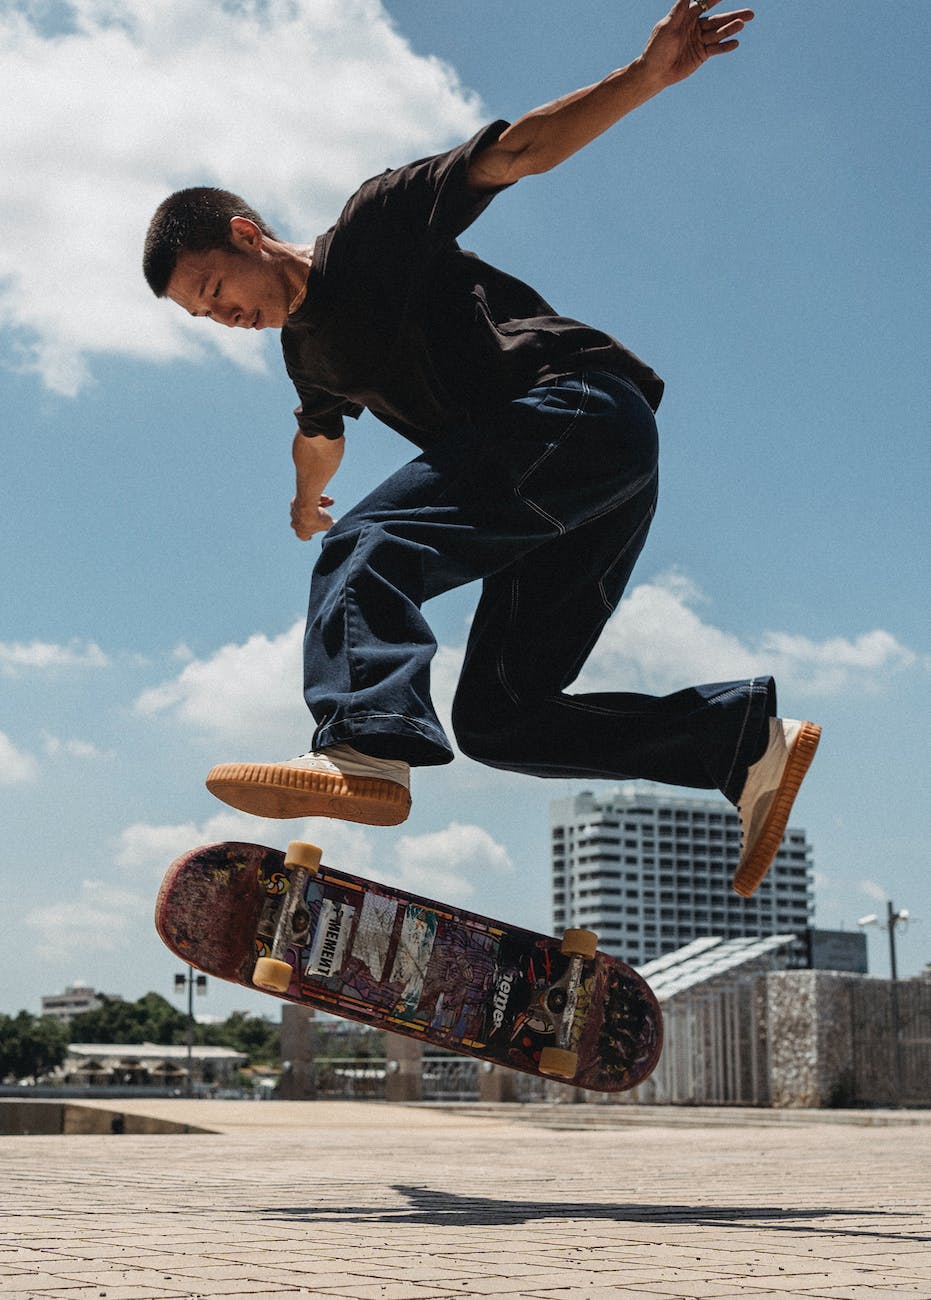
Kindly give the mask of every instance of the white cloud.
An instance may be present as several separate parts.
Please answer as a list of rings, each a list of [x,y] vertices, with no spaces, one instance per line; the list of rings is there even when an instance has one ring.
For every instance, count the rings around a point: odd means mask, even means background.
[[[870,898],[876,901],[884,902],[888,897],[888,892],[885,887],[875,882],[868,880],[859,882],[858,888],[861,893]]]
[[[878,628],[851,639],[837,637],[818,642],[800,634],[766,631],[752,644],[703,620],[693,607],[705,600],[691,583],[677,573],[634,587],[608,625],[578,685],[579,690],[625,689],[663,695],[692,684],[770,674],[775,676],[782,695],[835,695],[850,689],[878,689],[889,674],[913,667],[918,658],[891,634]]]
[[[117,843],[115,857],[117,866],[135,875],[162,874],[175,858],[201,845],[223,841],[237,841],[266,843],[273,847],[283,847],[289,839],[306,838],[295,833],[291,822],[289,831],[282,831],[282,823],[260,819],[227,807],[201,823],[190,822],[171,824],[134,823],[122,830]]]
[[[159,360],[201,358],[213,349],[253,368],[262,364],[262,339],[202,326],[153,298],[140,274],[142,240],[154,208],[168,192],[186,184],[218,184],[238,191],[291,237],[307,240],[331,223],[348,193],[367,175],[464,137],[480,125],[479,108],[441,61],[414,55],[377,0],[121,0],[63,0],[57,33],[42,30],[40,6],[3,6],[0,15],[0,75],[4,86],[0,210],[5,236],[0,247],[0,325],[16,339],[18,365],[39,373],[47,387],[72,396],[89,380],[88,359],[100,352]]]
[[[151,914],[151,900],[98,880],[83,881],[78,898],[31,909],[26,915],[25,923],[37,936],[37,953],[43,960],[56,961],[75,953],[116,952],[129,946],[137,932],[140,919]]]
[[[27,643],[19,642],[0,642],[0,672],[6,675],[17,675],[24,670],[45,671],[62,668],[100,668],[108,666],[110,660],[96,643],[74,640],[66,645],[36,641]]]
[[[34,780],[38,777],[39,767],[34,757],[18,749],[4,732],[0,732],[0,785],[9,785],[20,784]]]
[[[101,750],[91,742],[75,739],[64,740],[58,737],[45,733],[42,740],[44,752],[51,757],[64,756],[85,761],[97,760],[113,756]]]
[[[499,844],[480,826],[453,823],[442,831],[415,836],[403,835],[394,848],[395,872],[385,878],[411,892],[424,894],[450,902],[463,902],[474,894],[475,880],[486,880],[489,873],[499,875],[512,871],[512,862],[505,848]]]
[[[508,851],[480,826],[452,823],[441,831],[389,839],[384,830],[374,832],[363,826],[331,819],[308,819],[301,823],[259,819],[227,808],[201,823],[164,824],[136,823],[124,828],[116,845],[115,864],[136,879],[160,878],[175,858],[201,845],[223,841],[259,843],[284,850],[292,839],[321,845],[324,864],[448,902],[461,902],[473,896],[474,881],[509,873],[513,868]]]
[[[226,644],[207,659],[191,659],[176,677],[142,693],[135,703],[136,712],[150,716],[165,714],[203,735],[232,746],[231,758],[241,757],[274,761],[286,758],[308,748],[314,725],[302,698],[302,650],[303,622],[298,622],[275,638],[256,633],[241,644]]]

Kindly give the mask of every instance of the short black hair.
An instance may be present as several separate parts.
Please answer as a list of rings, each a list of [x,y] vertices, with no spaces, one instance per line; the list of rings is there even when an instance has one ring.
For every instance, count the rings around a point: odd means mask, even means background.
[[[159,205],[149,225],[144,246],[143,269],[147,282],[157,297],[164,297],[176,266],[179,254],[184,251],[199,252],[215,249],[236,251],[230,237],[230,220],[236,216],[248,218],[268,237],[277,238],[273,229],[239,196],[229,191],[211,187],[192,187],[174,192]]]

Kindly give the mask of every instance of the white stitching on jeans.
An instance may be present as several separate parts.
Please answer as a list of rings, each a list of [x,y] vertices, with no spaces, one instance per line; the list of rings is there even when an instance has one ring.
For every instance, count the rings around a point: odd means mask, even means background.
[[[606,579],[635,542],[649,526],[655,513],[656,504],[654,500],[635,531],[631,535],[626,544],[614,558],[603,574],[598,583],[598,590],[604,605],[610,612],[614,611],[618,602],[614,602],[609,598],[605,586]]]
[[[723,789],[729,787],[741,749],[754,697],[755,677],[750,679],[745,712],[739,735],[735,747],[732,763],[725,780]]]
[[[504,635],[502,636],[496,663],[496,674],[502,687],[515,705],[520,705],[520,698],[510,685],[504,663],[504,643],[514,627],[519,596],[519,579],[516,572],[511,579],[510,590],[511,597],[506,630]]]

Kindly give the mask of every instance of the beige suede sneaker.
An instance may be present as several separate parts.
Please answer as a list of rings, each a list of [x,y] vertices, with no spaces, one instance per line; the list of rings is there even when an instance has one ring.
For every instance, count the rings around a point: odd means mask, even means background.
[[[733,882],[735,892],[749,898],[763,880],[779,848],[797,792],[813,758],[820,739],[821,727],[811,722],[771,718],[769,722],[769,743],[762,757],[750,767],[738,804],[738,809],[742,825],[742,852]]]
[[[217,798],[238,809],[261,817],[284,818],[322,816],[379,826],[397,825],[408,818],[410,807],[410,767],[405,761],[380,759],[363,754],[347,744],[339,744],[280,763],[229,763],[216,766],[207,774],[206,786]]]

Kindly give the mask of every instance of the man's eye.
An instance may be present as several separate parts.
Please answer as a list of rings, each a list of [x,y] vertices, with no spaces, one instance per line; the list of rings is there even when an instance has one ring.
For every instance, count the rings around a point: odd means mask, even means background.
[[[218,298],[221,290],[222,285],[222,281],[218,281],[216,286],[212,295],[214,299]]]

